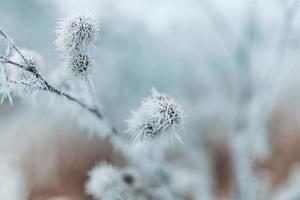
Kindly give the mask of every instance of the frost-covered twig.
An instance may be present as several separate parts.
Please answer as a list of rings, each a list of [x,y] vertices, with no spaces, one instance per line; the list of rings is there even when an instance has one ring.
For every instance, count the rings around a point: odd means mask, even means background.
[[[0,56],[0,59],[2,63],[6,63],[14,65],[33,74],[36,78],[44,84],[44,87],[39,87],[39,89],[46,91],[48,91],[57,95],[64,97],[69,100],[76,103],[85,109],[86,109],[96,116],[98,118],[101,120],[105,118],[104,117],[100,111],[98,109],[91,107],[83,102],[67,93],[60,90],[51,85],[48,81],[46,81],[44,77],[32,68],[30,68],[18,63],[16,63],[2,56]]]
[[[59,89],[58,89],[52,85],[38,72],[34,66],[30,66],[27,62],[25,57],[21,51],[12,41],[1,29],[0,33],[3,37],[14,49],[22,58],[26,64],[26,65],[21,64],[17,63],[2,55],[0,55],[0,62],[4,63],[5,64],[10,64],[20,68],[22,70],[24,70],[32,74],[36,79],[43,85],[37,88],[44,91],[47,91],[57,95],[65,98],[68,100],[77,104],[88,111],[95,116],[100,120],[101,120],[105,119],[104,115],[100,112],[98,108],[88,105],[79,99]],[[112,133],[116,134],[117,132],[115,128],[111,126],[111,129]]]
[[[9,43],[9,47],[10,46],[21,56],[25,63],[27,62],[27,60],[23,54],[22,54],[20,50],[8,36],[0,29],[0,35]]]

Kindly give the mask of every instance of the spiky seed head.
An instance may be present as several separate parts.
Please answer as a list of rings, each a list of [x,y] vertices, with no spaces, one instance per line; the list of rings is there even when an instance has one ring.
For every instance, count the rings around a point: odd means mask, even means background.
[[[116,168],[112,166],[105,163],[100,163],[100,164],[94,167],[89,173],[89,177],[88,181],[85,186],[85,189],[87,193],[97,200],[123,200],[124,192],[119,182],[119,170]]]
[[[97,39],[98,35],[99,29],[98,23],[94,16],[90,15],[89,16],[85,15],[74,15],[76,16],[71,16],[62,20],[59,24],[59,25],[56,31],[57,37],[55,43],[58,49],[64,53],[69,54],[67,53],[74,52],[79,52],[89,44],[93,42]]]
[[[89,55],[82,53],[76,53],[69,58],[69,62],[67,65],[70,71],[77,76],[81,77],[85,77],[86,74],[90,71],[92,64],[92,60],[89,56]]]
[[[14,62],[22,65],[26,67],[32,71],[41,71],[44,67],[45,63],[42,55],[35,51],[27,49],[22,49],[20,50],[25,59],[27,60],[24,60],[20,54],[16,52],[13,53],[9,59]],[[28,80],[33,78],[32,74],[24,70],[20,70],[19,68],[13,67],[9,67],[9,73],[12,78],[18,80]]]
[[[160,93],[155,89],[153,88],[150,96],[142,101],[140,108],[136,111],[132,112],[132,116],[127,122],[128,128],[127,132],[132,135],[133,141],[135,143],[138,141],[142,141],[147,142],[153,139],[162,137],[167,136],[175,137],[180,140],[177,130],[181,125],[182,117],[183,112],[181,107],[173,98],[166,95],[167,94]]]

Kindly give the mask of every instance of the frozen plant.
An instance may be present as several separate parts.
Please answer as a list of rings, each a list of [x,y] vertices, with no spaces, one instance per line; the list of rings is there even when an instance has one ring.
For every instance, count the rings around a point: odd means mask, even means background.
[[[140,173],[136,169],[132,167],[118,168],[110,165],[104,162],[101,162],[92,169],[89,173],[89,178],[85,186],[86,192],[97,200],[118,200],[125,199],[138,200],[146,199],[146,196],[149,195],[145,190]]]
[[[84,101],[72,95],[57,88],[51,84],[49,82],[38,70],[35,62],[28,58],[22,52],[4,32],[0,31],[1,36],[7,43],[8,48],[11,51],[5,55],[0,55],[0,60],[3,65],[5,64],[4,68],[11,67],[15,67],[14,71],[15,70],[23,71],[32,75],[40,85],[36,86],[29,83],[18,80],[13,79],[13,77],[8,77],[8,73],[6,72],[8,84],[6,84],[7,88],[13,85],[14,87],[18,86],[21,88],[29,88],[38,90],[42,91],[46,91],[65,98],[65,99],[74,103],[78,105],[89,112],[93,115],[100,120],[104,120],[104,117],[97,107],[94,105],[89,105]],[[13,54],[18,54],[21,59],[21,63],[13,61],[11,58]],[[2,90],[6,89],[2,87]],[[92,88],[91,91],[92,93]]]
[[[85,186],[86,192],[97,200],[137,200],[158,199],[173,200],[177,199],[181,199],[169,186],[168,184],[164,184],[164,181],[160,179],[165,179],[164,173],[156,168],[152,173],[151,170],[143,173],[143,167],[134,165],[121,168],[116,167],[109,165],[105,162],[101,162],[92,169],[89,173],[89,178]],[[162,163],[158,164],[163,168]]]
[[[5,54],[0,54],[1,73],[0,74],[0,92],[3,99],[8,98],[12,104],[12,95],[16,94],[20,96],[25,94],[21,92],[29,89],[36,92],[43,92],[62,99],[71,111],[80,112],[80,116],[87,121],[87,125],[94,128],[96,132],[103,135],[106,131],[111,137],[116,149],[122,149],[124,157],[128,159],[128,166],[124,169],[119,169],[111,165],[102,163],[92,169],[89,173],[89,179],[86,185],[86,192],[96,199],[100,200],[145,199],[155,197],[169,197],[166,199],[179,199],[180,195],[174,192],[169,185],[169,175],[167,171],[162,156],[158,159],[153,158],[150,152],[143,153],[149,149],[145,148],[138,155],[137,152],[131,149],[130,136],[132,136],[134,142],[151,140],[154,144],[157,138],[163,140],[167,137],[180,139],[178,131],[182,124],[182,118],[183,112],[181,106],[171,97],[152,89],[151,95],[143,101],[141,107],[133,115],[129,122],[128,134],[122,134],[113,126],[100,110],[98,106],[89,72],[92,68],[92,57],[90,53],[93,43],[98,37],[99,28],[96,19],[92,16],[79,16],[72,16],[61,21],[57,30],[56,46],[63,56],[65,70],[71,78],[71,81],[67,80],[62,80],[66,87],[62,87],[56,86],[48,81],[41,71],[43,64],[41,57],[38,53],[17,47],[11,39],[0,29],[0,38],[6,42],[7,46],[7,50]],[[143,190],[140,190],[141,177],[136,169],[145,161],[150,164],[143,173],[143,179],[149,180]],[[131,165],[136,167],[130,169]],[[140,159],[143,162],[136,162]],[[61,74],[57,74],[62,79]],[[141,142],[142,145],[148,145]],[[160,180],[158,184],[156,180]]]
[[[57,34],[57,38],[55,42],[58,50],[62,53],[66,63],[67,68],[76,75],[82,77],[86,77],[91,68],[92,60],[91,56],[89,53],[92,43],[95,42],[98,37],[99,28],[98,23],[94,16],[70,16],[60,22],[58,27],[56,31]]]
[[[28,64],[31,65],[32,68],[36,68],[40,73],[43,68],[44,68],[44,61],[42,55],[35,51],[27,49],[20,49],[20,50],[26,59]],[[12,68],[8,68],[11,77],[15,79],[16,80],[18,79],[27,81],[35,78],[28,72],[23,70],[19,70],[16,68],[10,67]],[[22,59],[22,57],[17,53],[15,52],[11,55],[10,60],[16,63],[19,63],[23,65],[27,65],[26,64]]]
[[[183,112],[181,106],[172,98],[162,93],[160,93],[155,89],[153,88],[150,96],[143,101],[142,100],[141,107],[136,111],[132,113],[132,117],[128,121],[128,131],[132,137],[133,142],[142,141],[147,142],[155,138],[161,138],[166,136],[175,137],[181,142],[181,139],[177,132],[181,125]]]

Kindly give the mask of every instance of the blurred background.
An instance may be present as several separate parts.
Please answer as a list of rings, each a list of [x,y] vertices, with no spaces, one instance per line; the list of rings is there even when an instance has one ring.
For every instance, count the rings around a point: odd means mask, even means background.
[[[42,73],[47,77],[52,77],[62,65],[62,61],[54,45],[56,23],[59,19],[78,12],[87,12],[95,14],[100,20],[100,38],[93,53],[95,62],[92,74],[98,99],[104,113],[119,130],[127,130],[125,121],[130,115],[130,111],[137,108],[141,100],[148,95],[152,87],[174,96],[184,109],[186,116],[184,120],[185,131],[182,135],[184,144],[176,143],[168,148],[165,153],[169,162],[175,165],[174,175],[175,185],[183,192],[185,200],[218,199],[300,199],[300,176],[298,172],[300,132],[299,126],[300,76],[299,64],[300,56],[300,13],[298,0],[230,0],[226,1],[210,0],[129,0],[125,1],[111,0],[0,0],[0,28],[12,38],[18,46],[35,50],[42,54],[46,62],[46,67]],[[106,139],[95,137],[79,126],[68,116],[67,109],[65,115],[55,113],[46,104],[28,104],[16,98],[12,107],[6,102],[0,106],[0,153],[2,172],[0,184],[9,179],[13,185],[21,179],[28,183],[19,187],[20,193],[26,193],[29,199],[48,199],[59,196],[66,196],[71,199],[89,199],[84,193],[82,185],[86,179],[86,171],[99,160],[108,160],[117,165],[122,165],[122,159]],[[255,192],[255,197],[245,193],[245,184],[254,185],[248,192]],[[245,156],[248,160],[242,161]]]

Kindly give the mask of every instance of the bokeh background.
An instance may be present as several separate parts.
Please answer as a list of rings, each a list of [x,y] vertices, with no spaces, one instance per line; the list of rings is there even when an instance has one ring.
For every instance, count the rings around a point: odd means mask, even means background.
[[[176,143],[165,152],[168,158],[179,169],[173,174],[187,199],[233,199],[237,182],[232,152],[236,114],[239,110],[235,100],[237,92],[247,90],[241,87],[250,74],[243,67],[251,69],[254,94],[258,97],[253,101],[254,113],[248,121],[254,124],[249,137],[253,142],[250,146],[253,158],[252,168],[260,177],[262,199],[270,199],[276,196],[281,200],[300,199],[300,193],[295,192],[300,185],[300,177],[297,168],[300,158],[299,101],[300,17],[299,0],[231,0],[227,1],[209,0],[131,0],[125,1],[111,0],[0,0],[0,28],[12,38],[18,46],[36,50],[44,56],[47,65],[42,74],[51,78],[63,64],[54,45],[56,21],[73,13],[92,13],[100,18],[100,38],[95,45],[94,55],[95,63],[92,73],[98,99],[103,111],[119,130],[127,130],[125,121],[130,115],[130,111],[137,108],[141,100],[148,95],[152,87],[174,96],[183,107],[186,115],[184,122],[185,128],[183,135],[184,144]],[[116,163],[122,163],[120,156],[112,148],[108,140],[89,135],[68,116],[67,109],[65,115],[52,112],[52,107],[47,107],[47,103],[28,104],[16,98],[13,107],[6,103],[0,106],[0,157],[4,169],[20,168],[26,173],[27,187],[20,186],[20,190],[29,192],[29,199],[45,199],[58,196],[67,196],[71,199],[86,199],[81,186],[86,179],[86,171],[96,162],[103,159]],[[7,179],[16,180],[20,179],[15,172],[1,174],[0,182]]]

